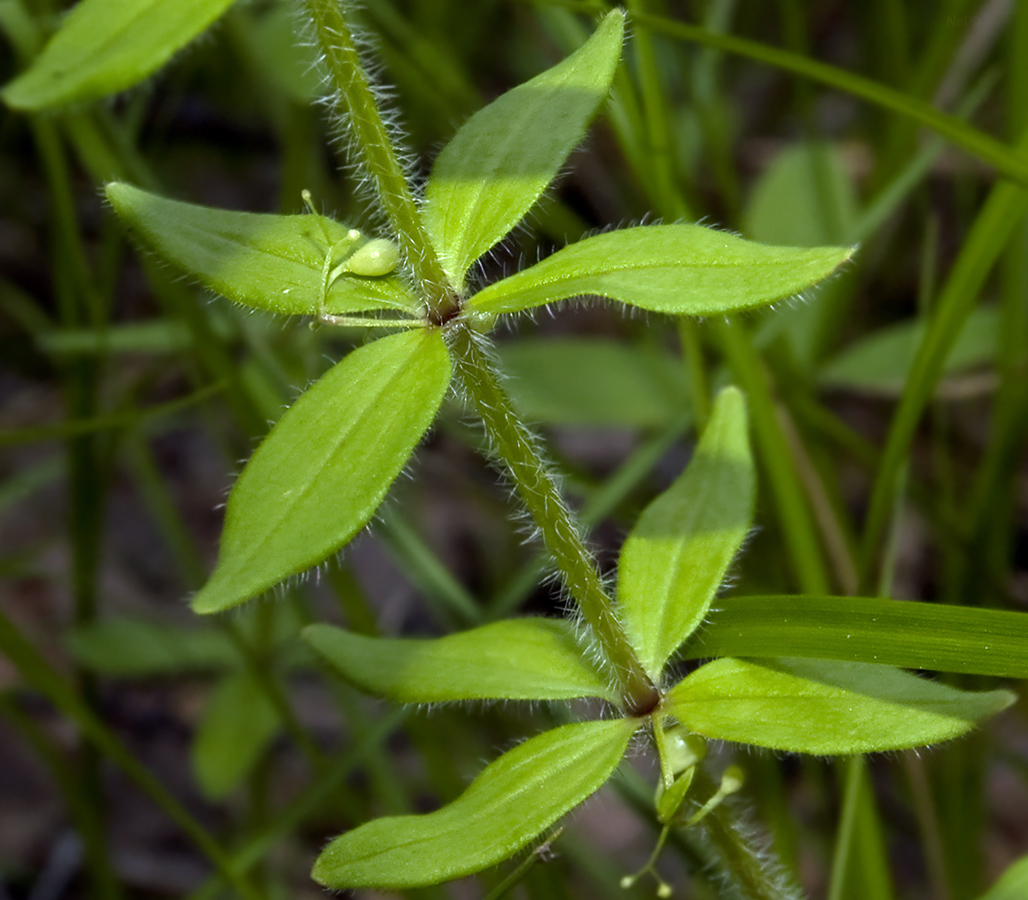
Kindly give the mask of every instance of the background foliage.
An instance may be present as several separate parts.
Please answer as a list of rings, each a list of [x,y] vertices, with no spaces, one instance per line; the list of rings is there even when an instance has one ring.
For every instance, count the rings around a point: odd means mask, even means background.
[[[215,623],[197,623],[181,602],[210,572],[221,521],[215,507],[269,420],[362,337],[342,330],[293,327],[206,298],[154,262],[131,253],[98,188],[117,178],[184,200],[253,211],[300,212],[302,188],[341,220],[374,226],[358,188],[340,165],[285,3],[235,3],[215,26],[139,87],[98,104],[81,92],[57,112],[25,114],[6,107],[0,120],[0,253],[2,605],[0,870],[11,896],[216,894],[219,879],[246,872],[261,895],[308,893],[310,861],[329,835],[377,815],[430,808],[458,794],[486,757],[556,720],[554,710],[384,710],[323,673],[295,638],[306,621],[336,620],[361,633],[438,634],[520,612],[553,612],[561,598],[541,580],[537,548],[509,525],[518,508],[479,454],[481,436],[447,406],[373,529],[316,579]],[[800,245],[863,242],[848,270],[810,296],[727,329],[719,320],[687,324],[598,304],[522,319],[504,357],[520,407],[553,440],[559,466],[608,567],[641,509],[679,473],[708,411],[709,386],[733,380],[748,393],[760,479],[757,524],[732,593],[864,593],[968,606],[1025,610],[1028,255],[1024,191],[1026,156],[1014,151],[1028,111],[1028,10],[1001,3],[639,3],[613,101],[533,220],[484,262],[482,283],[593,230],[649,218],[711,222],[759,241]],[[1028,846],[1028,755],[1023,703],[970,737],[926,752],[871,759],[868,766],[747,755],[749,802],[783,859],[815,897],[978,897]],[[473,110],[567,55],[592,28],[590,20],[553,3],[378,2],[361,14],[419,173]],[[627,771],[553,843],[558,857],[525,873],[518,889],[533,897],[624,895],[617,881],[649,855],[654,825],[644,781]],[[58,21],[59,3],[1,0],[0,81],[12,79]],[[660,864],[670,880],[706,897],[702,847],[679,833]],[[473,889],[484,896],[515,868],[488,871]]]

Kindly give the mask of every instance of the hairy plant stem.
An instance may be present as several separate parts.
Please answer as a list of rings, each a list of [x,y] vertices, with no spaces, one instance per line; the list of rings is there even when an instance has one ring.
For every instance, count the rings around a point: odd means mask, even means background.
[[[758,847],[747,832],[747,825],[738,818],[735,804],[725,803],[703,818],[700,824],[715,855],[715,865],[731,887],[727,894],[751,900],[802,900],[802,894],[774,856]]]
[[[564,586],[580,607],[614,672],[626,711],[640,716],[651,711],[659,701],[659,692],[643,668],[614,610],[614,602],[604,585],[593,556],[583,541],[579,528],[565,504],[551,472],[541,457],[534,437],[518,416],[486,352],[477,342],[485,339],[475,334],[466,323],[457,320],[447,330],[456,375],[483,420],[495,453],[508,468],[517,491],[539,528],[543,539],[556,564]]]
[[[338,0],[305,0],[332,84],[338,93],[337,100],[340,114],[344,116],[360,161],[371,176],[383,207],[416,280],[419,292],[428,307],[429,317],[435,321],[448,321],[458,310],[458,301],[421,219],[417,205],[394,147],[391,136],[383,121],[369,80],[362,65],[350,29]]]

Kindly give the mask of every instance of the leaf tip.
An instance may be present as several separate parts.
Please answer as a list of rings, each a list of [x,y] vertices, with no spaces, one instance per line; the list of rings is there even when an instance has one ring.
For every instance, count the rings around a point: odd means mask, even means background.
[[[231,590],[229,585],[224,585],[224,579],[220,578],[217,569],[200,590],[191,598],[190,605],[193,612],[200,615],[209,615],[222,612],[240,604],[250,598],[250,594],[241,594],[237,591]]]

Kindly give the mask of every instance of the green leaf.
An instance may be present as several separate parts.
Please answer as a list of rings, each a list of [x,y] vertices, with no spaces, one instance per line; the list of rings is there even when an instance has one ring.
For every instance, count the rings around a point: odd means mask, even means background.
[[[1028,613],[866,597],[794,596],[732,596],[710,615],[703,628],[683,649],[683,656],[690,659],[723,656],[771,657],[781,655],[879,664],[904,668],[1028,679]]]
[[[502,621],[436,639],[393,639],[366,637],[324,624],[307,626],[303,637],[347,679],[362,691],[403,703],[419,703],[487,699],[561,700],[582,697],[601,697],[616,703],[619,698],[605,677],[586,660],[586,651],[576,638],[572,624],[566,620],[531,618]]]
[[[711,662],[692,673],[667,694],[664,709],[687,728],[709,738],[745,743],[777,750],[818,754],[850,754],[916,747],[959,736],[1011,704],[1016,697],[1004,690],[977,693],[965,692],[888,667],[817,660],[778,659],[760,664],[728,658]]]
[[[688,409],[690,403],[682,363],[655,347],[627,346],[612,341],[576,339],[520,339],[499,346],[503,367],[511,375],[507,386],[518,409],[524,417],[535,422],[639,428],[664,427]]]
[[[609,90],[620,54],[624,24],[623,12],[616,10],[606,16],[589,40],[565,61],[508,92],[473,115],[439,154],[426,187],[424,220],[436,248],[453,283],[463,287],[465,273],[474,262],[504,237],[536,202],[585,133],[586,129]]]
[[[856,343],[827,364],[820,373],[820,381],[828,386],[888,395],[898,395],[904,387],[919,346],[924,336],[925,324],[921,319],[881,329]],[[949,375],[994,361],[999,341],[999,316],[996,308],[976,308],[969,316],[947,354],[941,373]]]
[[[198,782],[206,797],[213,800],[224,798],[240,785],[260,759],[279,730],[279,718],[277,712],[255,679],[245,671],[223,678],[209,697],[200,725],[191,749],[192,766]]]
[[[248,462],[229,497],[218,563],[211,578],[192,601],[195,612],[216,613],[242,602],[290,576],[319,563],[343,546],[368,522],[438,410],[451,378],[449,356],[438,330],[420,329],[388,336],[356,350],[330,370],[286,412]]]
[[[745,217],[745,233],[754,240],[797,247],[813,247],[851,235],[857,215],[857,199],[845,165],[842,150],[836,145],[820,143],[803,143],[784,149],[773,161],[754,186]]]
[[[252,5],[242,8],[247,16],[246,27],[235,30],[232,35],[242,42],[250,58],[250,65],[299,104],[309,105],[321,96],[323,89],[319,75],[317,55],[310,43],[297,39],[297,13],[289,4],[277,3],[266,9]]]
[[[312,873],[314,880],[331,889],[374,887],[398,889],[434,884],[474,873],[510,857],[550,825],[601,787],[618,765],[639,722],[630,718],[565,725],[537,736],[512,749],[490,764],[456,801],[430,814],[380,818],[335,839],[317,859]]]
[[[791,248],[757,244],[727,233],[695,225],[676,224],[633,227],[597,235],[567,246],[533,266],[489,286],[468,299],[468,308],[491,314],[521,311],[574,296],[597,295],[656,312],[699,316],[728,313],[764,305],[793,296],[827,277],[852,256],[854,247]]]
[[[980,896],[977,900],[1024,900],[1028,895],[1028,856],[1024,856],[1009,866],[991,888],[984,894]]]
[[[708,425],[689,464],[673,485],[646,508],[623,546],[618,567],[618,598],[626,631],[647,673],[657,681],[667,660],[702,620],[751,524],[755,505],[756,478],[748,440],[745,399],[738,390],[729,388],[719,395]]]
[[[200,34],[231,5],[232,0],[82,0],[69,13],[56,33],[30,67],[2,90],[3,99],[12,107],[25,110],[39,110],[77,101],[88,101],[131,87],[164,65],[174,53]]]
[[[169,200],[120,182],[106,185],[106,196],[133,236],[163,259],[200,281],[205,286],[224,297],[249,306],[282,314],[317,314],[321,295],[325,259],[330,247],[324,228],[333,246],[341,242],[334,255],[334,261],[368,243],[363,234],[351,240],[351,229],[327,217],[311,215],[276,215],[229,211]],[[327,293],[324,311],[333,315],[379,309],[399,309],[415,315],[421,308],[398,276],[366,277],[345,273],[335,279]]]
[[[237,667],[241,662],[239,654],[226,634],[209,628],[176,628],[164,623],[148,622],[135,619],[109,619],[76,629],[67,634],[66,640],[76,661],[85,668],[102,675],[130,678],[143,678]]]

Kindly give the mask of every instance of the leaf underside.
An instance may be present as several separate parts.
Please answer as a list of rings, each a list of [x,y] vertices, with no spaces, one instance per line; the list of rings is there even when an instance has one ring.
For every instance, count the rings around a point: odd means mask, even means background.
[[[488,766],[457,800],[430,814],[387,817],[374,820],[335,839],[316,860],[312,875],[320,884],[335,889],[374,887],[398,889],[429,885],[471,874],[507,859],[562,816],[599,789],[617,767],[639,722],[632,718],[570,724],[540,734],[504,754]]]
[[[626,228],[586,238],[564,248],[531,267],[484,288],[468,300],[469,308],[489,313],[517,312],[574,296],[597,295],[656,312],[700,316],[729,313],[753,308],[789,298],[827,277],[852,256],[853,248],[838,247],[794,248],[758,244],[727,233],[695,225],[677,224]]]
[[[864,753],[917,747],[956,737],[1010,705],[1016,699],[1009,691],[965,692],[889,667],[832,661],[789,659],[764,660],[760,663],[724,658],[701,667],[669,691],[664,708],[685,727],[705,737],[751,744],[776,750],[829,755]]]
[[[756,477],[748,439],[745,397],[737,389],[727,389],[719,395],[707,427],[686,470],[671,487],[650,504],[639,519],[622,548],[618,569],[618,598],[626,630],[648,674],[657,681],[668,659],[703,619],[752,523],[756,491]]]
[[[602,674],[588,664],[570,621],[537,617],[502,621],[436,639],[395,639],[366,637],[321,623],[305,628],[303,637],[349,681],[363,691],[402,703],[421,703],[492,699],[558,700],[600,696],[616,704],[618,697]]]
[[[193,599],[193,610],[204,614],[229,608],[328,558],[366,525],[437,412],[452,375],[448,352],[438,330],[421,329],[388,336],[356,350],[335,366],[291,406],[247,463],[229,497],[218,563],[209,581]]]
[[[277,215],[230,211],[166,199],[120,182],[106,186],[106,196],[132,235],[153,252],[216,293],[239,303],[280,314],[317,314],[322,291],[324,263],[331,244],[342,242],[351,252],[367,240],[362,236],[350,242],[350,227],[321,215]],[[398,276],[366,277],[345,274],[335,279],[326,295],[324,311],[333,315],[384,309],[399,310],[415,315],[421,309]]]
[[[3,99],[12,107],[25,110],[36,110],[91,100],[126,89],[141,81],[166,63],[173,54],[202,32],[231,5],[232,0],[82,0],[69,12],[62,25],[30,67],[2,90]]]

